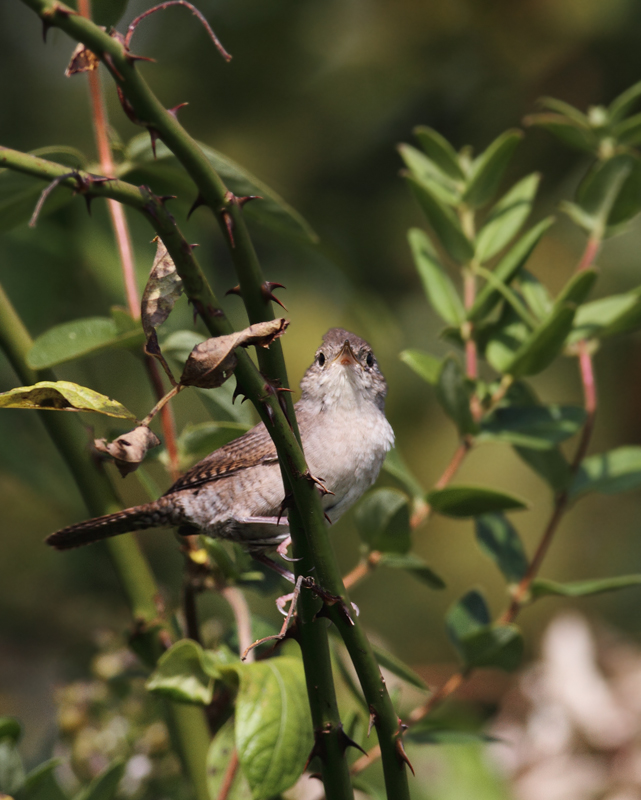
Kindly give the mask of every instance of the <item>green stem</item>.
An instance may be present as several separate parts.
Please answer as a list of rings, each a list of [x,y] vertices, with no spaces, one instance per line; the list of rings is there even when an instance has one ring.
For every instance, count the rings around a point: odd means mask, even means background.
[[[60,412],[38,412],[50,436],[70,470],[90,513],[97,516],[121,509],[108,478],[91,463],[87,456],[86,440],[81,427],[71,415]],[[107,546],[117,574],[125,592],[135,621],[144,627],[158,622],[159,613],[156,602],[158,590],[154,577],[136,539],[131,534],[108,540]],[[185,768],[195,788],[197,800],[209,800],[206,779],[206,754],[209,736],[204,714],[201,709],[170,704],[170,722],[175,727]],[[44,380],[57,380],[51,369],[35,372],[27,366],[26,357],[32,345],[31,337],[0,285],[0,349],[4,351],[20,380],[28,385]],[[143,631],[142,635],[147,639],[145,650],[157,658],[163,648],[157,635],[146,636]]]

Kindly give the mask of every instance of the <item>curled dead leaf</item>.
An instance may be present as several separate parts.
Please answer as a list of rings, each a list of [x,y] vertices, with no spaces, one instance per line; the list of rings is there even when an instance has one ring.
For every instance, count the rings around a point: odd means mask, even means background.
[[[277,338],[283,335],[289,323],[285,318],[279,318],[272,320],[254,324],[243,330],[229,335],[210,338],[194,347],[187,360],[180,381],[181,385],[197,386],[201,388],[215,388],[222,385],[231,375],[236,367],[237,361],[234,351],[239,346],[246,347],[252,345],[267,347]]]
[[[65,72],[65,77],[70,77],[75,74],[85,72],[93,71],[97,69],[99,64],[99,60],[97,56],[83,44],[79,43],[74,50],[69,64]]]
[[[116,466],[123,477],[136,470],[139,465],[145,457],[149,449],[159,446],[161,443],[157,436],[144,424],[116,438],[113,442],[109,443],[104,439],[98,439],[94,441],[94,446],[97,451],[113,458]]]

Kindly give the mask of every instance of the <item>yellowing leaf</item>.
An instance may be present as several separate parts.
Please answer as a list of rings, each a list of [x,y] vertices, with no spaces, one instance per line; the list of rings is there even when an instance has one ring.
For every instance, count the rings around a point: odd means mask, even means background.
[[[66,381],[43,381],[34,385],[25,387],[19,387],[0,394],[0,408],[21,408],[45,410],[84,411],[100,413],[110,416],[126,419],[135,419],[134,415],[120,403],[88,388]]]

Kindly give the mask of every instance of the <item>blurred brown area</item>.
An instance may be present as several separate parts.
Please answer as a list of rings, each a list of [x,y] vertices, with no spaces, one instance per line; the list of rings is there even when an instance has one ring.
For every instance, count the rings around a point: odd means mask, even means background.
[[[469,143],[478,150],[534,109],[537,96],[554,95],[582,108],[607,101],[640,78],[641,6],[633,0],[454,0],[447,2],[360,0],[200,0],[199,5],[234,58],[225,66],[198,23],[183,9],[170,9],[143,22],[134,40],[135,51],[158,60],[138,67],[168,108],[189,101],[180,118],[193,135],[237,160],[277,190],[302,213],[321,237],[320,247],[294,245],[256,227],[257,245],[268,279],[282,282],[291,325],[283,341],[293,385],[297,384],[325,330],[339,324],[371,341],[390,385],[388,411],[401,452],[428,489],[439,476],[456,446],[455,432],[436,405],[432,392],[397,359],[403,347],[420,347],[441,355],[450,349],[439,337],[440,324],[425,302],[406,242],[406,229],[424,222],[401,178],[395,144],[410,140],[415,124],[434,126],[458,148]],[[99,546],[64,554],[49,551],[41,542],[48,532],[86,515],[82,502],[37,418],[27,411],[0,413],[0,713],[18,714],[27,724],[26,750],[37,760],[52,733],[51,686],[86,674],[96,628],[126,629],[129,622],[123,598],[105,551]],[[25,224],[0,234],[0,280],[34,337],[54,324],[84,316],[103,316],[124,298],[116,252],[104,206],[94,202],[90,218],[80,198],[42,218],[33,231]],[[444,662],[453,657],[442,626],[444,610],[470,586],[483,586],[496,613],[506,603],[502,578],[475,546],[471,524],[437,518],[416,533],[416,548],[449,584],[440,594],[391,571],[377,573],[353,593],[366,626],[409,663]],[[43,46],[39,21],[19,0],[5,0],[0,6],[0,143],[23,150],[65,144],[95,157],[85,77],[63,77],[74,43],[54,29]],[[566,580],[641,571],[640,496],[635,494],[587,497],[564,522],[544,568],[544,577]],[[609,342],[595,358],[601,406],[592,451],[640,441],[641,346],[638,337]],[[526,497],[533,508],[513,517],[531,553],[550,509],[550,493],[506,446],[486,445],[473,452],[458,479],[505,489]],[[536,216],[542,216],[573,191],[586,163],[541,131],[529,131],[508,176],[512,181],[536,169],[544,175]],[[154,403],[134,356],[107,353],[60,367],[57,375],[108,393],[142,416]],[[236,283],[222,239],[203,209],[186,222],[191,196],[171,206],[189,241],[200,243],[199,257],[220,296]],[[556,292],[569,276],[581,252],[582,236],[561,218],[535,256],[531,268]],[[629,233],[607,244],[598,260],[602,272],[595,295],[638,285],[641,228],[637,223]],[[585,612],[640,639],[637,589],[581,602]],[[140,537],[171,603],[179,593],[181,561],[173,537],[149,532]],[[541,398],[551,401],[581,400],[575,364],[564,360],[534,381]],[[140,287],[152,264],[151,230],[130,213]],[[345,572],[358,557],[358,538],[348,516],[331,534]],[[548,600],[523,613],[522,621],[533,653],[537,634],[561,601]],[[111,124],[123,142],[140,132],[123,115],[109,80],[104,76]],[[196,399],[181,396],[175,406],[179,427],[208,418]],[[113,477],[128,503],[144,497],[136,477]],[[191,313],[183,299],[167,324],[169,330],[191,327]],[[262,616],[276,618],[271,600],[251,593],[252,608]],[[16,376],[0,355],[0,392],[16,386]],[[239,299],[232,296],[224,304],[235,323],[244,324]],[[150,3],[131,0],[124,18],[127,23]],[[221,604],[207,601],[206,614],[227,613]],[[98,436],[117,430],[92,418]],[[162,486],[169,483],[160,468],[149,468]]]

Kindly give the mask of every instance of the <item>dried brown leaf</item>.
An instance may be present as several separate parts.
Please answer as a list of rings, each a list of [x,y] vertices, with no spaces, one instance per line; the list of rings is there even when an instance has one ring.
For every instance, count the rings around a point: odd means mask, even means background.
[[[183,283],[176,270],[174,263],[161,239],[157,239],[157,249],[150,275],[143,294],[141,305],[141,313],[143,329],[148,339],[152,331],[164,323],[172,310],[176,301],[183,291]]]
[[[159,446],[161,443],[157,436],[144,424],[116,438],[113,442],[109,443],[104,439],[98,439],[94,441],[94,446],[97,451],[113,458],[117,468],[123,477],[136,470],[139,465],[145,457],[149,449]]]
[[[97,69],[99,64],[99,60],[97,56],[83,44],[79,43],[74,50],[69,64],[65,72],[65,77],[70,77],[75,74],[85,72],[93,71]]]
[[[211,338],[194,347],[186,363],[179,384],[197,386],[201,388],[215,388],[223,384],[231,375],[236,367],[237,361],[234,351],[239,346],[246,347],[252,345],[267,347],[285,332],[290,322],[283,318],[255,324],[243,330],[232,334]]]

